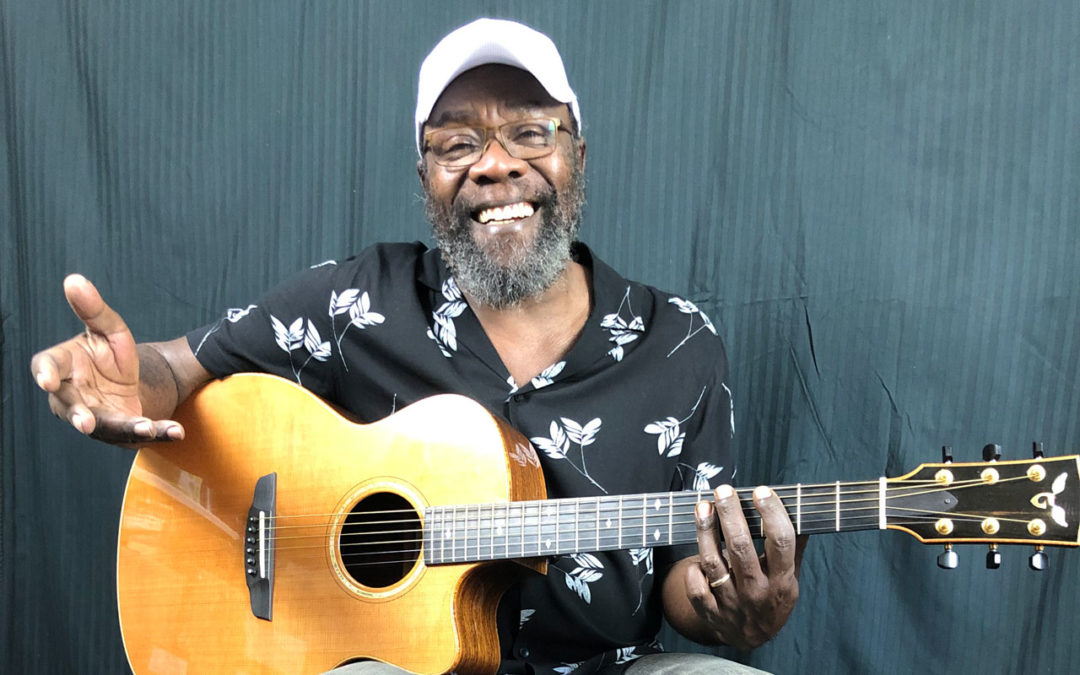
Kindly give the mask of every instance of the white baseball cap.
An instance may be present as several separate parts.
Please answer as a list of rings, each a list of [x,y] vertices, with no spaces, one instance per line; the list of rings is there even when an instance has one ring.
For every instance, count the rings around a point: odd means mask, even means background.
[[[422,154],[422,129],[440,95],[453,80],[466,71],[485,64],[504,64],[519,68],[532,74],[552,98],[568,105],[578,130],[581,130],[581,117],[577,99],[569,84],[561,58],[555,45],[549,37],[527,26],[514,21],[480,18],[447,34],[432,50],[424,60],[420,69],[415,118],[417,151]]]

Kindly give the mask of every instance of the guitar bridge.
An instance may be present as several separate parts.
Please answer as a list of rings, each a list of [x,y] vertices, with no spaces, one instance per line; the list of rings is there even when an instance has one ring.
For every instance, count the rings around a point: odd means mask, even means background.
[[[249,508],[244,541],[244,566],[252,613],[258,618],[268,621],[272,619],[274,560],[274,538],[273,534],[276,503],[276,473],[272,473],[259,478],[256,484],[251,507]]]

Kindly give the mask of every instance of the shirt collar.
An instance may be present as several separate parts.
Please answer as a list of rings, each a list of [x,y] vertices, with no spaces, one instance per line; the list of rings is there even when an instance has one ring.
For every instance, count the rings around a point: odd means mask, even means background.
[[[592,307],[584,328],[568,354],[564,358],[565,365],[552,381],[556,382],[564,380],[604,359],[619,361],[634,345],[638,336],[644,333],[650,317],[645,314],[651,307],[635,307],[630,296],[631,286],[629,282],[595,255],[585,243],[575,242],[571,250],[572,257],[589,271],[592,295]],[[469,307],[458,318],[458,345],[466,348],[482,361],[504,381],[509,375],[472,311]],[[442,303],[444,283],[452,277],[439,248],[430,248],[423,253],[417,272],[417,282],[435,293],[435,307]],[[531,383],[517,383],[519,392],[537,388]]]

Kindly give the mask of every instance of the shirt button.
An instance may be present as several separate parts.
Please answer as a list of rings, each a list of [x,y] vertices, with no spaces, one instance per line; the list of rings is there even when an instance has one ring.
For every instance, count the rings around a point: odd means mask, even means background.
[[[520,658],[528,658],[530,654],[530,651],[527,646],[523,645],[519,645],[516,650],[517,656]]]

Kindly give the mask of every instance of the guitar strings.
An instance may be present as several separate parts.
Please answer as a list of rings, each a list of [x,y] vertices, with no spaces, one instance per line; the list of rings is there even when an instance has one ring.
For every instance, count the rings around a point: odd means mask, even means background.
[[[524,518],[550,516],[555,502],[574,503],[576,507],[572,513],[565,512],[561,515],[574,516],[582,512],[581,506],[591,507],[593,513],[606,513],[611,517],[632,522],[656,498],[663,506],[664,498],[668,498],[672,506],[686,507],[697,503],[700,493],[691,492],[649,494],[634,498],[635,503],[624,501],[617,505],[597,501],[609,498],[582,498],[571,500],[550,500],[430,507],[428,511],[436,515],[453,512],[450,519],[456,522],[466,520],[474,521],[473,512],[483,519],[486,510],[494,519],[497,510],[519,509],[520,514],[508,513],[499,517]],[[861,508],[879,510],[879,490],[852,490],[839,492],[841,499],[835,499],[835,483],[830,491],[802,495],[802,507],[828,506],[824,511],[803,511],[803,515],[828,512],[834,515],[838,505],[843,506],[859,503],[872,502],[873,506]],[[933,482],[934,487],[925,489],[930,483],[921,481],[914,486],[899,486],[886,489],[887,503],[890,498],[895,500],[986,485],[980,478],[944,486]],[[367,516],[381,516],[387,514],[411,514],[412,518],[390,520],[376,517],[366,521],[348,520],[349,526],[380,525],[419,522],[417,512],[411,508],[362,512]],[[273,521],[301,518],[335,517],[340,522],[345,522],[345,513],[279,516],[268,516],[266,520]],[[277,530],[330,526],[334,521],[290,525],[271,525]],[[747,506],[753,506],[752,498],[739,494],[740,505],[748,512]],[[785,506],[793,506],[796,494],[779,495]],[[917,509],[938,515],[948,515],[953,512]],[[999,482],[1024,480],[1026,476],[999,479]],[[872,495],[865,498],[850,498],[854,495]],[[524,513],[528,507],[533,507],[534,513]],[[393,531],[377,531],[376,533],[393,533]],[[548,514],[541,514],[539,510],[547,510]],[[817,497],[831,497],[821,501]],[[748,515],[754,518],[754,512],[750,511]],[[886,508],[899,508],[886,504]],[[744,494],[753,491],[744,489]],[[849,511],[858,509],[852,506]]]
[[[827,489],[831,494],[835,494],[837,483],[827,483],[777,486],[773,488],[778,495],[785,490],[797,491],[804,490]],[[645,497],[675,495],[677,499],[687,496],[699,496],[702,500],[704,495],[711,495],[711,491],[680,491],[668,493],[649,493],[632,497],[622,498],[639,500]],[[874,489],[863,492],[876,494],[879,483],[875,481],[845,482],[840,483],[841,488],[856,486],[870,486]],[[600,500],[619,500],[619,496],[600,496],[596,497],[568,498],[560,501],[584,503]],[[339,513],[325,513],[321,514],[303,514],[283,516],[271,516],[271,518],[278,519],[339,516]],[[740,488],[735,490],[741,501],[752,501],[751,495],[754,488]],[[413,513],[413,509],[397,509],[395,510],[382,510],[374,513]],[[538,500],[527,502],[507,502],[502,505],[532,503],[549,503],[553,500]],[[934,480],[904,481],[921,485],[928,484],[937,484]],[[891,489],[905,489],[907,486],[899,486]],[[851,491],[846,491],[841,494],[856,494]],[[792,492],[789,496],[793,496],[796,492]],[[821,492],[821,496],[827,493]],[[466,505],[457,505],[461,507]]]
[[[481,545],[476,547],[477,555],[465,550],[465,546],[458,546],[457,551],[447,559],[432,564],[425,561],[426,565],[434,566],[457,563],[475,563],[494,560],[503,560],[538,557],[605,550],[620,550],[619,547],[610,546],[611,542],[607,542],[608,546],[587,547],[577,550],[545,552],[536,548],[527,548],[522,552],[517,546]],[[367,553],[341,552],[341,558],[349,566],[366,567],[370,566],[415,564],[421,561],[422,546]],[[835,532],[832,519],[826,519],[817,522],[826,522],[830,525],[805,528],[803,534],[821,534]],[[897,525],[918,525],[934,518],[898,522]],[[401,558],[372,560],[367,562],[356,561],[379,556],[408,556]],[[325,546],[308,546],[304,547],[285,547],[285,550],[308,549],[325,549]],[[686,528],[683,533],[693,532],[693,528]],[[634,548],[623,545],[622,549]],[[614,535],[606,538],[614,540]],[[682,543],[693,543],[688,540]],[[650,546],[638,548],[654,548]]]
[[[403,538],[377,541],[342,542],[338,545],[341,549],[392,544],[400,545],[413,544],[413,548],[367,552],[341,551],[342,560],[348,559],[350,565],[381,565],[413,563],[417,561],[424,541],[420,522],[416,517],[403,521],[368,521],[382,525],[400,522],[414,523],[415,527],[398,530],[381,530],[362,532],[342,533],[339,538],[344,539],[348,536],[365,537],[382,534],[422,535],[420,538],[407,539]],[[451,557],[456,559],[458,547],[464,562],[488,559],[521,557],[531,555],[530,542],[525,541],[535,533],[537,540],[537,555],[544,555],[539,548],[541,534],[539,522],[534,525],[523,522],[519,527],[523,530],[522,549],[519,556],[518,546],[508,542],[500,546],[492,541],[486,546],[477,539],[475,548],[464,541],[457,547],[452,545]],[[895,482],[886,489],[887,493],[902,493],[886,495],[895,499],[960,489],[986,484],[984,480],[971,480],[945,486],[933,481],[906,481],[914,484],[897,486]],[[939,512],[926,509],[905,508],[886,504],[886,509],[893,511],[912,511],[919,515],[908,515],[906,520],[900,521],[892,520],[893,525],[917,525],[933,520],[942,515],[947,515],[956,520],[977,522],[984,519],[980,515],[955,512]],[[844,505],[878,500],[870,498],[842,499],[851,495],[877,493],[876,490],[856,490],[840,491],[841,500],[816,500],[812,498],[835,494],[837,484],[814,486],[832,489],[810,495],[804,506],[834,506],[839,503]],[[802,511],[804,516],[824,515],[829,514],[827,518],[802,519],[802,532],[808,534],[835,531],[835,508]],[[495,508],[506,508],[509,504],[487,505],[491,516],[486,518],[484,512],[485,505],[475,505],[476,518],[471,518],[472,507],[457,507],[466,509],[465,518],[453,517],[453,525],[482,527],[482,522],[492,522],[498,519],[495,514]],[[840,521],[847,524],[857,521],[871,523],[879,517],[880,505],[858,507],[849,507],[846,514],[840,514]],[[641,505],[636,507],[623,502],[624,509],[619,520],[622,528],[625,521],[635,525],[639,518],[644,520],[643,533],[648,529],[648,515],[642,512],[647,505],[647,495],[640,498]],[[611,547],[612,540],[623,540],[622,534],[601,533],[594,527],[586,527],[585,542],[592,540],[597,551]],[[678,530],[680,537],[696,530],[694,519],[684,520],[670,520],[672,535]],[[683,507],[697,502],[698,493],[671,493],[671,502],[678,500]],[[602,505],[594,498],[575,500],[580,505],[594,505],[593,513],[600,517],[603,512]],[[393,555],[410,555],[405,559],[389,561],[384,559],[371,562],[355,562],[356,559],[377,556],[383,558]],[[307,539],[326,536],[321,534],[286,536],[274,535],[275,541],[291,539]],[[309,546],[293,546],[275,547],[275,550],[324,549],[324,544]],[[761,518],[750,513],[747,525],[760,527]],[[277,526],[273,529],[316,527],[320,524],[309,525]],[[521,514],[520,519],[535,518],[539,521],[541,516],[538,508],[535,515]],[[998,521],[1025,523],[1023,519],[999,517]],[[752,504],[752,500],[740,494],[740,506]],[[410,510],[389,510],[376,513],[416,513]],[[579,518],[582,513],[580,509],[566,514]],[[1027,476],[1019,476],[998,481],[1024,480]],[[850,511],[872,511],[870,514],[852,515]],[[561,521],[556,521],[556,539],[563,534],[558,527]],[[575,550],[580,540],[581,532],[577,532]],[[469,555],[470,549],[475,549],[477,554],[474,558]],[[532,502],[538,507],[546,502]],[[494,554],[500,548],[503,555]],[[588,533],[595,530],[595,537]],[[487,555],[481,555],[486,547]],[[826,527],[819,523],[830,523]],[[868,481],[862,485],[872,485]],[[933,489],[923,489],[932,485]],[[511,519],[520,518],[511,515]],[[624,546],[614,548],[629,548]]]
[[[607,506],[634,508],[630,499],[639,502],[652,503],[655,498],[663,502],[669,498],[685,502],[693,496],[693,504],[704,499],[705,492],[686,491],[666,493],[648,493],[619,501],[619,497],[593,497],[484,504],[476,504],[429,507],[435,509],[506,508],[514,506],[537,505],[551,505],[556,502],[585,505],[598,504],[600,509],[604,507],[603,500],[616,500],[615,505],[608,501]],[[801,490],[803,500],[815,497],[832,497],[831,500],[820,502],[803,502],[807,504],[846,504],[857,500],[835,499],[837,483],[794,486],[780,486],[773,489],[782,501],[796,498]],[[983,479],[972,479],[945,486],[933,480],[904,481],[913,485],[898,485],[894,482],[886,485],[886,493],[930,487],[928,491],[899,495],[900,498],[987,484]],[[878,482],[839,483],[841,498],[853,495],[873,495],[865,501],[877,501],[879,496],[879,486]],[[313,518],[317,517],[338,518],[345,514],[339,513],[278,515],[266,517],[274,521],[301,518]],[[415,509],[391,509],[363,512],[368,515],[399,514],[416,514]],[[753,505],[752,488],[743,488],[735,491],[741,503]],[[842,490],[851,486],[873,486],[868,490]],[[1026,475],[1001,479],[997,482],[1024,480]],[[305,524],[296,526],[274,525],[279,529],[290,527],[311,527]],[[410,522],[410,518],[399,521],[379,521],[384,522]],[[805,490],[823,490],[815,493],[806,493]]]

